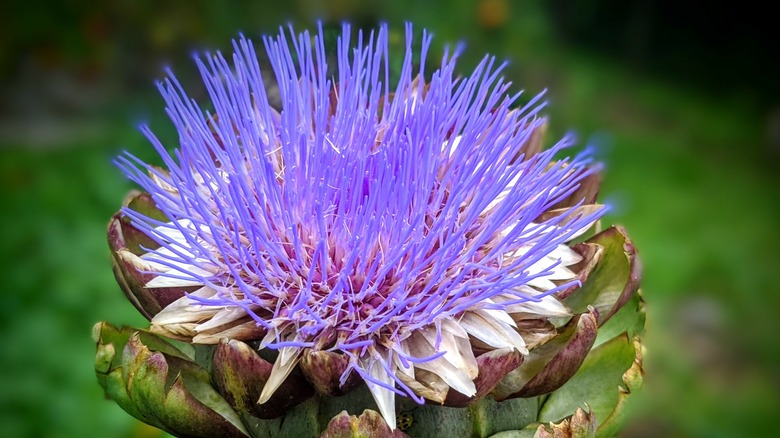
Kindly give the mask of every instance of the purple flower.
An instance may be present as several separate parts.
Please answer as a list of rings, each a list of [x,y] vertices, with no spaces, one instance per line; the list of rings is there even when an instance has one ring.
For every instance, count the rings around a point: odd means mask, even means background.
[[[128,154],[117,161],[128,176],[150,194],[165,221],[125,207],[124,214],[157,244],[138,259],[149,289],[187,288],[188,292],[152,316],[152,331],[197,343],[216,343],[223,338],[260,341],[259,347],[278,350],[278,356],[258,402],[266,402],[305,355],[312,351],[335,352],[347,359],[340,382],[356,374],[366,382],[388,424],[395,425],[395,394],[443,402],[450,388],[468,397],[476,395],[477,354],[505,348],[523,353],[550,337],[522,322],[572,315],[555,295],[574,286],[578,278],[571,269],[582,257],[565,244],[588,230],[606,210],[579,195],[581,184],[595,172],[587,152],[560,161],[556,157],[572,143],[568,137],[546,151],[539,150],[545,119],[537,114],[543,106],[539,95],[519,109],[520,94],[508,94],[511,85],[500,76],[503,67],[487,56],[466,78],[454,73],[458,51],[444,53],[439,69],[429,74],[413,69],[412,28],[407,25],[406,52],[398,82],[390,82],[387,26],[351,41],[348,25],[337,43],[336,74],[329,77],[322,30],[312,38],[307,32],[263,40],[274,77],[261,68],[252,42],[244,38],[235,42],[232,60],[219,54],[196,60],[214,108],[206,111],[188,97],[173,75],[158,85],[180,138],[173,157],[147,127],[141,129],[161,155],[167,169],[153,167]],[[277,86],[282,108],[272,108],[266,89],[269,84]],[[424,32],[420,57],[423,66],[431,37]]]

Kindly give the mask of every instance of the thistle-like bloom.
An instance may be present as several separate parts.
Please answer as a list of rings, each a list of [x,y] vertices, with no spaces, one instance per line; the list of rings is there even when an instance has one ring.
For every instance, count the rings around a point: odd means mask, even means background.
[[[539,145],[546,120],[539,116],[540,96],[520,106],[521,94],[507,94],[511,87],[500,75],[503,66],[487,56],[468,77],[455,76],[457,53],[444,52],[439,69],[429,74],[413,67],[411,27],[407,28],[406,51],[398,82],[391,82],[386,26],[352,43],[346,26],[337,46],[335,75],[330,76],[322,32],[263,39],[273,76],[261,69],[251,40],[235,41],[232,60],[219,54],[197,60],[214,109],[207,111],[189,99],[173,75],[158,85],[179,135],[179,145],[172,157],[147,127],[142,129],[164,160],[166,169],[156,168],[128,155],[117,160],[126,173],[148,193],[164,218],[125,208],[123,214],[154,242],[140,258],[128,253],[147,280],[146,289],[189,291],[151,316],[152,332],[197,343],[218,343],[222,338],[259,341],[259,347],[279,351],[258,403],[266,403],[298,364],[321,351],[342,359],[340,384],[357,375],[365,381],[387,423],[395,427],[395,395],[444,403],[451,388],[467,398],[485,394],[474,381],[481,375],[477,357],[495,349],[523,354],[557,334],[554,325],[536,322],[572,315],[558,297],[579,281],[572,269],[583,257],[565,244],[588,230],[605,211],[581,187],[596,172],[587,152],[562,160],[555,158],[572,143],[569,137],[543,152]],[[277,89],[282,106],[273,109],[267,91],[269,85]],[[425,66],[430,37],[424,33],[419,63]]]

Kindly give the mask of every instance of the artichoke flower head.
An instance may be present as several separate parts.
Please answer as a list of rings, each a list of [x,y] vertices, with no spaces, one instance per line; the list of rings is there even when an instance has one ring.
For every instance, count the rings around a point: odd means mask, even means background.
[[[145,336],[173,339],[194,345],[213,345],[210,372],[219,392],[232,407],[266,419],[281,415],[313,393],[339,396],[364,383],[390,432],[396,429],[398,399],[407,398],[419,404],[466,406],[489,395],[498,400],[554,391],[576,372],[594,342],[597,328],[636,292],[635,281],[606,304],[566,300],[576,296],[602,257],[604,245],[570,243],[592,229],[607,208],[595,203],[599,177],[588,151],[559,159],[574,142],[568,136],[546,151],[541,146],[546,120],[538,113],[544,105],[539,95],[520,105],[521,98],[500,75],[503,67],[488,56],[465,78],[454,73],[459,50],[444,53],[439,68],[430,74],[413,66],[412,27],[407,25],[406,52],[397,82],[390,82],[387,26],[352,40],[347,24],[337,43],[335,74],[330,73],[322,29],[316,35],[288,33],[262,40],[271,70],[261,69],[253,42],[242,37],[234,43],[232,59],[219,54],[196,59],[214,110],[206,110],[190,99],[172,74],[158,85],[180,139],[172,155],[147,127],[141,129],[164,160],[165,168],[149,165],[127,153],[116,162],[145,192],[134,193],[108,226],[117,278],[129,298],[152,323]],[[548,346],[556,345],[531,375],[519,375],[524,358]],[[231,390],[230,376],[237,373],[246,381],[263,376],[254,393],[248,395]],[[270,83],[278,89],[279,107],[273,107],[267,90]],[[419,63],[424,66],[430,36],[424,32]],[[555,358],[570,359],[551,372],[543,366]],[[550,342],[564,334],[567,342]]]

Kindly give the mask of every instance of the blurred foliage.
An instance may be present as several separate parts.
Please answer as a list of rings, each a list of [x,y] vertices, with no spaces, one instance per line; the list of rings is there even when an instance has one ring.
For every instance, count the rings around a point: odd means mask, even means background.
[[[669,3],[636,0],[627,8],[607,8],[615,2],[515,2],[508,0],[393,2],[347,0],[268,2],[171,1],[158,4],[118,0],[96,4],[82,0],[62,0],[58,2],[11,1],[0,16],[0,222],[3,304],[0,308],[0,389],[0,437],[160,437],[160,432],[136,422],[113,403],[104,401],[92,369],[94,349],[89,330],[98,319],[139,326],[146,323],[124,299],[113,279],[104,236],[105,224],[131,186],[110,161],[122,148],[156,162],[151,149],[132,125],[146,119],[169,145],[176,142],[152,83],[170,64],[195,99],[205,96],[192,63],[186,58],[194,48],[226,49],[239,31],[255,38],[288,22],[311,29],[318,17],[329,23],[347,19],[362,28],[387,19],[401,38],[404,19],[435,32],[431,58],[439,57],[445,43],[467,42],[460,68],[464,72],[488,51],[511,61],[505,75],[532,95],[548,87],[553,138],[571,128],[596,146],[607,167],[603,195],[614,206],[609,221],[624,223],[636,242],[645,265],[644,293],[648,303],[648,374],[641,398],[631,406],[635,418],[624,436],[757,436],[779,431],[773,418],[780,409],[780,350],[776,336],[780,297],[776,283],[780,181],[775,170],[780,161],[780,105],[775,82],[777,67],[764,49],[771,47],[761,30],[744,23],[724,31],[726,42],[708,46],[709,22],[685,21],[685,8],[668,18]]]

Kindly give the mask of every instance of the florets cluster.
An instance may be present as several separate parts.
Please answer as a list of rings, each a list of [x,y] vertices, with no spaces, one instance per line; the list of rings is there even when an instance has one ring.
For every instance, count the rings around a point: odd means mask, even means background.
[[[594,170],[586,153],[560,161],[553,157],[572,143],[570,137],[541,152],[539,136],[544,124],[539,96],[519,108],[520,94],[507,95],[510,86],[500,75],[503,66],[488,56],[465,78],[454,73],[458,51],[444,53],[439,68],[430,74],[413,66],[411,27],[407,28],[406,52],[398,81],[391,84],[386,26],[352,41],[347,27],[337,45],[336,74],[330,77],[323,35],[291,34],[263,40],[273,77],[261,69],[251,40],[236,40],[232,60],[219,54],[196,60],[214,108],[208,111],[189,99],[173,75],[158,85],[180,138],[173,157],[147,127],[142,129],[164,160],[165,170],[146,164],[130,155],[118,159],[125,172],[149,193],[168,220],[157,220],[127,208],[124,213],[159,245],[143,256],[153,277],[146,287],[191,287],[191,293],[164,309],[152,319],[153,330],[207,344],[224,337],[262,340],[261,346],[280,350],[264,398],[269,398],[307,349],[342,352],[350,361],[341,378],[357,372],[367,383],[389,423],[394,393],[432,400],[441,393],[439,382],[466,395],[475,394],[476,352],[509,347],[526,354],[528,341],[516,324],[523,319],[567,315],[567,309],[550,295],[576,281],[569,268],[581,258],[565,244],[589,228],[605,209],[578,203],[556,210]],[[275,109],[269,102],[268,84],[278,89],[281,106]],[[431,37],[424,33],[419,63],[424,66]]]

